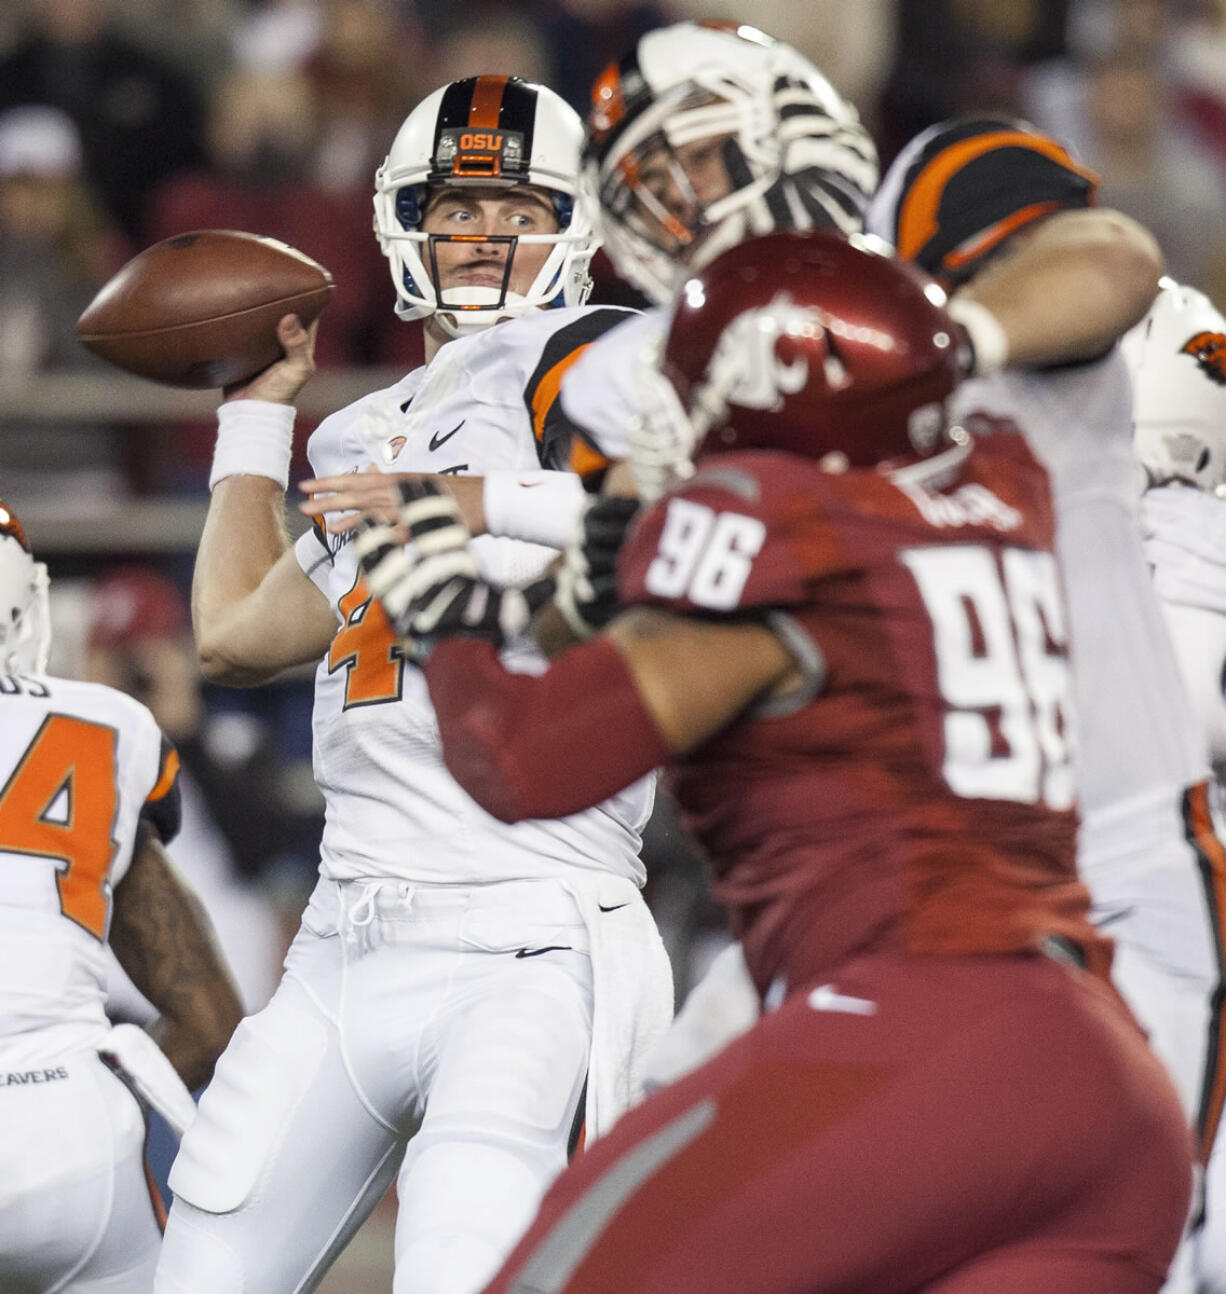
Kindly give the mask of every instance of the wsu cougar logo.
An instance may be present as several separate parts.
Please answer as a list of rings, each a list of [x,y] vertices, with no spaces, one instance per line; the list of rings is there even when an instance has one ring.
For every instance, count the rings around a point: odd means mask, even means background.
[[[792,337],[812,350],[816,341],[825,352],[825,379],[834,388],[846,380],[843,365],[825,347],[825,331],[819,309],[797,305],[787,293],[779,293],[767,306],[744,311],[724,329],[708,367],[708,379],[703,392],[703,402],[731,403],[744,408],[777,411],[782,408],[784,397],[799,392],[809,379],[810,361],[804,353],[788,361],[779,354],[779,341]]]
[[[1218,332],[1202,331],[1191,337],[1181,349],[1181,353],[1186,353],[1193,356],[1202,370],[1211,380],[1220,385],[1226,385],[1226,334]]]

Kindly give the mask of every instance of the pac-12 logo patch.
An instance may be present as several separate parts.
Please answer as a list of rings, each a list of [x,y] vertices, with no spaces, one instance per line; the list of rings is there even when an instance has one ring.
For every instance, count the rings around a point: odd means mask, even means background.
[[[1220,385],[1226,385],[1226,334],[1219,332],[1201,331],[1190,338],[1181,349],[1182,353],[1191,354],[1197,361],[1199,366],[1211,380]]]

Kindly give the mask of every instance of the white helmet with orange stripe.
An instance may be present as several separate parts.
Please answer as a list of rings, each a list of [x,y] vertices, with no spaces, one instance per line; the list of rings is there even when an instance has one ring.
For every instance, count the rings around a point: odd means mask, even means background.
[[[513,77],[483,76],[461,79],[431,93],[407,116],[375,178],[375,230],[390,267],[397,295],[396,313],[405,321],[434,316],[446,332],[456,337],[539,307],[583,305],[591,288],[588,266],[598,244],[587,211],[576,201],[583,130],[579,116],[551,89]],[[481,242],[507,245],[501,285],[468,285],[439,291],[438,245],[462,240],[464,236],[423,232],[422,225],[431,192],[449,186],[496,192],[528,187],[544,196],[557,219],[557,232],[482,236]],[[526,291],[515,293],[510,286],[516,249],[523,244],[546,244],[553,249]]]
[[[843,235],[859,231],[878,176],[877,152],[854,107],[840,96],[815,66],[792,47],[750,27],[729,23],[684,21],[646,33],[623,59],[608,66],[593,86],[584,157],[585,190],[599,200],[598,229],[617,271],[659,304],[668,301],[684,276],[748,237],[784,230],[826,229]]]
[[[0,673],[43,673],[46,669],[51,643],[47,572],[44,563],[35,561],[23,527],[11,510],[0,501]]]

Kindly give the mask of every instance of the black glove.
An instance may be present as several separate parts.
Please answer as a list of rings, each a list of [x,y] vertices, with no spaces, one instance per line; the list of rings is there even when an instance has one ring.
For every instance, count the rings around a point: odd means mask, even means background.
[[[580,536],[568,547],[558,573],[555,603],[572,630],[581,639],[587,639],[605,626],[620,610],[617,598],[617,557],[630,527],[640,508],[639,500],[624,496],[608,495],[597,498],[585,511]]]
[[[525,631],[534,612],[552,594],[553,582],[545,579],[523,589],[498,590],[483,580],[469,546],[470,534],[452,496],[429,480],[411,479],[399,483],[398,527],[366,519],[360,525],[354,549],[373,596],[381,602],[397,635],[407,642],[413,660],[424,661],[439,641],[460,633],[485,638],[499,646]]]

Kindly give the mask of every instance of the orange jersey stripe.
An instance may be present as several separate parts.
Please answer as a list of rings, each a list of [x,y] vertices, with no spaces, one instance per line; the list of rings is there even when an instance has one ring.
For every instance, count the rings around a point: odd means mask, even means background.
[[[907,194],[899,210],[897,243],[899,256],[911,261],[939,229],[938,217],[941,199],[950,180],[970,162],[999,148],[1018,147],[1036,151],[1094,182],[1093,173],[1075,163],[1066,151],[1052,141],[1021,131],[996,131],[959,142],[942,151],[926,165]]]
[[[1219,967],[1224,967],[1223,929],[1226,918],[1226,848],[1216,834],[1210,808],[1207,782],[1190,787],[1185,797],[1185,819],[1188,838],[1200,856],[1217,949]],[[1210,1055],[1203,1086],[1199,1126],[1199,1157],[1202,1164],[1207,1163],[1226,1104],[1226,1048],[1222,1047],[1226,1009],[1220,989],[1213,1003],[1214,1016],[1211,1022]]]
[[[163,798],[171,789],[180,770],[180,760],[177,750],[172,748],[167,755],[157,782],[147,797],[147,802],[154,802]]]
[[[541,379],[533,395],[531,407],[533,431],[537,441],[543,439],[546,417],[559,395],[562,380],[566,372],[580,357],[588,347],[589,342],[576,348],[556,363]]]
[[[546,419],[559,394],[562,380],[566,372],[580,357],[591,342],[577,347],[552,367],[540,381],[533,396],[531,405],[533,431],[537,440],[541,441],[544,437]],[[609,460],[576,435],[570,447],[568,467],[581,477],[606,469],[609,465]]]
[[[1032,204],[1021,209],[991,226],[944,257],[943,264],[950,269],[956,269],[978,257],[1033,220],[1061,209],[1059,201],[1052,200]]]

